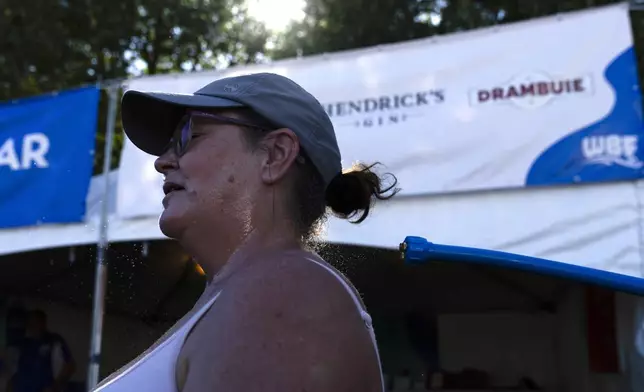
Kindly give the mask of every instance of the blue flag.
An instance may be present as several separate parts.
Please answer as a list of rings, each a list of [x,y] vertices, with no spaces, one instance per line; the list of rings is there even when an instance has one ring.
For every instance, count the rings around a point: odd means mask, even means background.
[[[67,223],[83,221],[86,199],[91,178],[100,92],[99,88],[91,87],[65,91],[53,95],[30,98],[0,105],[0,228],[28,226],[46,223]]]

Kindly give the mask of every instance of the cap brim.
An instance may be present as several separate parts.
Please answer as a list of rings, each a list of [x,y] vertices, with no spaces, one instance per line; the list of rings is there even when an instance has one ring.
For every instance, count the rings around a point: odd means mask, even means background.
[[[217,109],[237,108],[246,106],[240,103],[227,99],[203,95],[160,93],[143,92],[130,90],[123,95],[121,108],[123,128],[128,138],[140,149],[149,154],[157,156],[162,155],[169,142],[178,123],[188,108]]]

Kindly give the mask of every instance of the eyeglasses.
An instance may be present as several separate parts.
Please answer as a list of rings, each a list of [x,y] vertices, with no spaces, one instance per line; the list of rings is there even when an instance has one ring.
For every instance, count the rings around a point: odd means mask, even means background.
[[[265,128],[234,118],[201,112],[192,111],[183,117],[176,127],[174,134],[165,150],[167,150],[172,147],[177,157],[184,155],[193,136],[193,132],[197,121],[203,119],[222,124],[229,124],[252,128],[262,131],[267,131]]]
[[[191,111],[183,117],[176,127],[174,134],[169,143],[164,150],[165,152],[172,147],[177,157],[183,156],[186,152],[189,144],[193,137],[193,131],[197,120],[203,119],[222,124],[236,125],[266,132],[270,131],[267,128],[241,120],[235,118],[213,114],[195,111]],[[301,151],[300,155],[296,159],[296,163],[301,164],[306,163],[305,152]]]

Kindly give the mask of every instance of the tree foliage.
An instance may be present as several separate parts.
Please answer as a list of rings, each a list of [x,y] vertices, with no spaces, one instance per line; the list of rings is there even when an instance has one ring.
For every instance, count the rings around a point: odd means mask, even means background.
[[[622,0],[308,0],[305,10],[306,17],[303,21],[293,24],[285,33],[278,37],[276,46],[271,54],[275,59],[353,49],[445,34],[523,20],[617,2]]]
[[[402,41],[429,36],[438,33],[438,29],[418,16],[439,11],[435,0],[381,0],[377,1],[365,0],[309,0],[305,9],[306,16],[304,20],[295,24],[281,37],[277,49],[271,54],[275,58],[292,57],[298,55],[306,55],[371,46]]]
[[[231,64],[254,62],[263,51],[269,33],[262,26],[247,17],[241,0],[3,0],[0,6],[0,100],[14,99],[77,86],[126,77],[136,73],[151,74],[173,72],[188,72],[225,66]],[[102,169],[107,103],[107,93],[101,101],[95,160],[96,173]],[[123,136],[118,123],[112,165],[117,163]]]

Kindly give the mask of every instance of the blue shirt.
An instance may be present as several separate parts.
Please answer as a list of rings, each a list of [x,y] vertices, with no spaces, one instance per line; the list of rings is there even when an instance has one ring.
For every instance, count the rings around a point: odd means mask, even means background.
[[[20,345],[20,352],[17,371],[13,379],[14,392],[41,392],[46,388],[52,386],[55,378],[53,366],[53,353],[57,346],[61,350],[64,361],[68,363],[72,361],[72,357],[67,344],[61,336],[57,334],[48,332],[39,338],[25,338]]]

